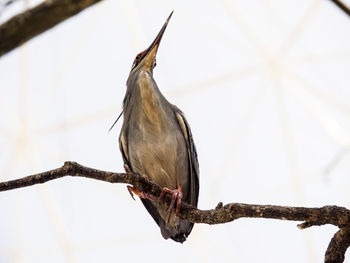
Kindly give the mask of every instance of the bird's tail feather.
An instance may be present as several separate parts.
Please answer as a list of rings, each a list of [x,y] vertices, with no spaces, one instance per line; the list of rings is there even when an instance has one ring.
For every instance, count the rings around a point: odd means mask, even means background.
[[[177,242],[183,243],[191,232],[193,227],[193,223],[180,219],[176,219],[178,220],[177,224],[174,225],[166,224],[165,220],[160,216],[159,212],[150,200],[145,199],[141,199],[142,203],[143,203],[147,210],[152,216],[155,221],[159,226],[160,227],[163,238],[167,239],[171,238],[173,240]],[[172,217],[171,220],[173,219]]]
[[[175,241],[178,242],[182,243],[185,241],[192,230],[194,224],[184,220],[180,219],[178,224],[174,226],[167,225],[164,220],[161,219],[159,224],[161,231],[162,236],[166,239],[170,238]]]

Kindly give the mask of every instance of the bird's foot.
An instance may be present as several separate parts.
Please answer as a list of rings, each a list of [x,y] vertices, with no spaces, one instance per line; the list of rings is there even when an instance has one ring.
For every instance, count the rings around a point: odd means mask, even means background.
[[[156,199],[152,196],[147,194],[140,190],[136,187],[132,186],[127,186],[127,189],[133,199],[135,200],[134,195],[135,194],[141,198],[145,199],[149,199],[149,200],[153,201]],[[130,168],[127,164],[124,164],[123,166],[126,173],[128,174],[132,173],[131,169]],[[144,174],[140,176],[145,179],[146,182],[149,182],[149,179],[147,175]]]
[[[134,194],[141,198],[146,199],[148,199],[152,201],[155,201],[155,198],[152,196],[142,191],[141,190],[134,186],[127,186],[127,189],[133,199],[135,200],[134,195]],[[148,181],[148,177],[145,175],[141,177],[144,177],[146,181]]]
[[[147,175],[143,174],[140,176],[145,179],[146,182],[149,182],[149,179]]]
[[[168,211],[167,223],[171,222],[170,221],[170,217],[176,202],[176,207],[175,216],[178,216],[179,210],[183,195],[181,186],[179,184],[177,188],[178,189],[171,190],[165,187],[163,188],[161,193],[158,199],[160,201],[163,197],[165,193],[168,193],[172,195],[172,197],[171,202],[169,206]]]
[[[135,200],[134,195],[134,194],[141,198],[146,199],[148,199],[152,201],[155,201],[155,198],[152,196],[140,190],[136,187],[132,186],[127,186],[127,190],[128,190],[132,198]]]

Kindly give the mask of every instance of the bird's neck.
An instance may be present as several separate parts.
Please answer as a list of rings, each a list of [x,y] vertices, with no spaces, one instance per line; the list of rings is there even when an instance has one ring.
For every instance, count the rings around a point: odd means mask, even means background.
[[[140,107],[138,119],[139,124],[143,126],[144,129],[147,129],[151,132],[156,135],[160,135],[161,131],[165,131],[164,130],[168,121],[166,113],[166,103],[164,103],[164,98],[160,92],[151,74],[146,71],[141,72],[137,81],[137,86],[139,89],[140,103],[139,107]]]

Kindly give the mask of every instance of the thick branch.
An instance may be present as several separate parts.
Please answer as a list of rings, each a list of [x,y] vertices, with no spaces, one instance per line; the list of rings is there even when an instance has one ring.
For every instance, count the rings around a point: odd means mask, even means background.
[[[269,205],[256,205],[237,203],[231,203],[224,206],[220,202],[215,209],[207,210],[200,210],[185,203],[181,203],[179,217],[194,223],[217,224],[227,223],[240,218],[265,218],[285,220],[300,221],[304,223],[297,225],[301,229],[317,225],[332,224],[341,228],[335,235],[330,244],[326,254],[326,262],[343,262],[345,252],[350,243],[350,210],[343,207],[333,206],[326,206],[319,208],[293,207]],[[159,196],[161,192],[161,188],[157,185],[148,181],[140,175],[133,173],[116,173],[98,170],[83,166],[74,162],[65,162],[65,164],[60,168],[14,180],[0,183],[0,191],[5,191],[47,182],[48,181],[66,176],[84,177],[114,183],[124,183],[133,185],[142,191],[155,197]],[[162,200],[169,205],[171,198],[167,194]]]
[[[26,11],[15,16],[0,26],[0,56],[1,56],[16,48],[25,42],[45,31],[53,27],[59,23],[76,14],[88,7],[102,0],[47,0],[42,3]]]
[[[334,236],[331,241],[327,249],[325,256],[325,263],[330,263],[343,262],[344,260],[344,256],[347,249],[350,245],[350,228],[341,228]]]

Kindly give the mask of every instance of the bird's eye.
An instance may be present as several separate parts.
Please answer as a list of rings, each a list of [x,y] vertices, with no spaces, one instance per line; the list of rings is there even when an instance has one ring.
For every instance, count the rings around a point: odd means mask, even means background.
[[[141,59],[143,54],[146,52],[144,51],[140,53],[136,56],[136,57],[133,63],[132,68],[136,67],[140,62]]]
[[[135,59],[136,62],[137,60],[137,63],[140,62],[141,56],[142,54],[141,53],[137,55]]]
[[[140,58],[140,53],[139,56],[138,54],[133,62],[132,67],[132,68],[136,67],[139,62]]]

